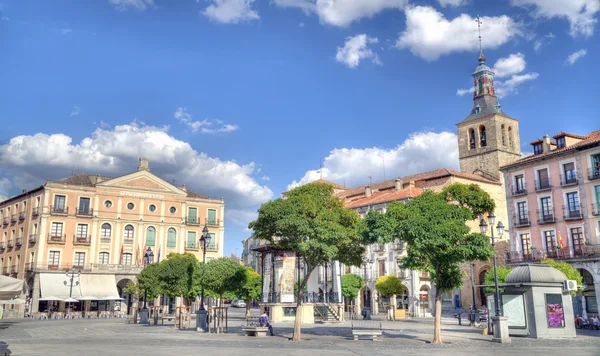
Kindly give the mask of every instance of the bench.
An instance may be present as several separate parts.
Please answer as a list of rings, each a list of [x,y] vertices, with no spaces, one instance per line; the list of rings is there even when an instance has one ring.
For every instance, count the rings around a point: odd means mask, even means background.
[[[170,321],[174,321],[175,317],[175,315],[173,314],[164,314],[162,315],[161,316],[161,325],[164,325],[164,322],[165,320]]]
[[[260,323],[258,322],[258,318],[247,318],[242,324],[242,330],[245,336],[262,337],[266,337],[269,330],[269,328],[267,327],[260,326]]]
[[[351,326],[353,338],[356,342],[360,336],[368,336],[371,340],[375,341],[379,337],[383,335],[382,325],[380,321],[353,321]]]

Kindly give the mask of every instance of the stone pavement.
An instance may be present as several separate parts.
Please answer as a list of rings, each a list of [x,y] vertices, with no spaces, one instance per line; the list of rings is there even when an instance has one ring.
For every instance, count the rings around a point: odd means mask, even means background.
[[[569,354],[580,356],[600,356],[600,331],[584,331],[575,340],[537,340],[514,337],[511,345],[501,345],[490,342],[491,336],[483,335],[481,329],[457,325],[456,319],[445,319],[443,325],[444,345],[433,345],[429,343],[432,338],[433,320],[429,318],[392,322],[383,322],[384,338],[380,341],[351,341],[350,321],[344,324],[304,326],[303,331],[304,342],[292,342],[288,340],[292,333],[291,323],[273,325],[277,336],[265,338],[250,338],[241,335],[241,320],[231,320],[228,334],[201,334],[191,330],[178,330],[170,326],[145,326],[137,324],[126,324],[125,319],[68,320],[44,321],[23,320],[1,321],[10,323],[9,328],[0,330],[0,341],[5,342],[14,355],[83,355],[87,356],[124,354],[171,355],[184,356],[205,353],[225,356],[254,354],[267,355],[311,355],[366,355],[370,356],[385,355],[443,355],[456,356],[471,353],[511,356],[519,354],[548,355],[564,355],[567,350]]]

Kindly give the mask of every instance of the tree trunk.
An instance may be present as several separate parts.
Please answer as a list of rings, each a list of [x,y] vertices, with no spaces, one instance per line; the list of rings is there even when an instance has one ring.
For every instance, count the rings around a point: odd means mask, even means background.
[[[248,320],[250,316],[250,302],[252,301],[246,301],[246,320]]]
[[[303,297],[304,293],[304,289],[307,283],[314,268],[312,269],[307,269],[307,273],[304,279],[300,285],[299,284],[298,293],[296,311],[292,341],[300,341],[301,339],[302,312]]]
[[[436,289],[435,304],[435,310],[434,329],[434,333],[433,344],[442,344],[441,331],[441,324],[442,304],[442,300],[443,290],[439,289]]]

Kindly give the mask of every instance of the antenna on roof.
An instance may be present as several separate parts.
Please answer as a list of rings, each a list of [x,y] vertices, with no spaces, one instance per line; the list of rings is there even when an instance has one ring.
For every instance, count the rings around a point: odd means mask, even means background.
[[[386,171],[385,167],[384,152],[381,153],[381,154],[383,169],[383,180],[386,181]]]
[[[323,169],[323,160],[321,159],[320,163],[320,167],[319,171],[320,175],[320,179],[324,178],[322,177]]]
[[[369,179],[371,185],[372,183],[372,176],[369,176]]]

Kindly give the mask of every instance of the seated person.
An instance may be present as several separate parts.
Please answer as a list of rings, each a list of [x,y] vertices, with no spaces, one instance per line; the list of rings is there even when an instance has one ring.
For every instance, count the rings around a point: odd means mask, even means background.
[[[266,311],[264,312],[259,317],[259,326],[262,327],[268,327],[269,332],[270,336],[274,336],[272,325],[269,322],[269,320],[267,312]]]
[[[600,330],[600,319],[598,315],[596,315],[592,318],[594,329],[598,330],[599,328]]]

